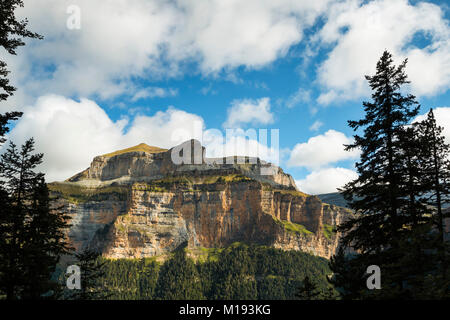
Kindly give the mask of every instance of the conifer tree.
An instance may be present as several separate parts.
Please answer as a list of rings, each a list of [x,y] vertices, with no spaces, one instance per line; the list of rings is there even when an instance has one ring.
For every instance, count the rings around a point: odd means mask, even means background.
[[[418,132],[423,140],[422,146],[422,161],[423,171],[422,182],[430,192],[428,197],[425,199],[426,203],[435,206],[437,215],[435,221],[439,234],[439,241],[444,244],[444,221],[443,208],[444,204],[449,202],[450,186],[450,145],[446,143],[442,133],[443,128],[437,125],[433,110],[431,108],[427,115],[427,119],[418,124]]]
[[[0,169],[0,176],[4,178],[0,183],[0,291],[4,291],[8,299],[32,297],[40,296],[44,290],[49,289],[48,274],[54,266],[54,261],[58,259],[60,247],[59,228],[64,228],[65,224],[63,216],[57,216],[49,211],[40,215],[42,221],[54,218],[48,227],[57,229],[50,230],[46,237],[43,241],[56,241],[52,244],[37,250],[32,249],[32,243],[37,241],[36,234],[32,237],[31,225],[37,221],[32,218],[32,212],[40,212],[47,203],[48,197],[48,192],[42,175],[38,174],[32,175],[32,170],[43,156],[29,154],[33,147],[33,141],[29,140],[25,143],[20,154],[15,145],[11,145],[2,158]],[[42,36],[27,29],[28,19],[18,20],[15,14],[16,8],[25,6],[22,0],[5,0],[0,2],[0,46],[11,55],[16,55],[17,48],[25,45],[23,38],[31,38],[42,39]],[[15,93],[16,88],[10,84],[8,77],[9,72],[5,61],[0,60],[0,102],[6,100]],[[22,116],[22,112],[8,112],[0,115],[0,145],[6,141],[5,134],[9,132],[8,122],[15,120]],[[42,257],[45,261],[39,265],[40,270],[32,270],[32,255],[38,252],[47,252]],[[34,287],[26,289],[30,283],[32,274],[34,278]],[[33,202],[31,198],[33,193],[35,197]],[[54,240],[48,240],[55,236]]]
[[[309,277],[310,276],[305,276],[305,277],[301,286],[296,294],[296,297],[301,300],[313,300],[318,299],[319,295],[320,297],[320,292],[318,291],[317,286],[314,282],[313,283]]]
[[[437,230],[437,234],[433,242],[434,247],[438,249],[438,257],[437,261],[440,268],[442,278],[440,282],[448,284],[447,266],[449,262],[448,249],[448,244],[445,239],[445,217],[443,211],[444,204],[449,202],[450,190],[450,145],[446,143],[442,133],[443,128],[437,125],[433,110],[431,108],[426,119],[417,124],[417,133],[422,142],[421,145],[421,165],[422,169],[421,184],[426,191],[422,197],[421,200],[432,213],[432,220],[433,224]]]
[[[108,288],[102,283],[105,273],[105,266],[106,262],[100,260],[101,254],[98,252],[90,249],[86,249],[74,255],[80,268],[81,275],[80,273],[81,290],[74,290],[74,293],[71,297],[71,299],[80,300],[102,300],[107,299],[110,295]]]
[[[35,169],[42,161],[43,154],[33,154],[34,148],[34,139],[29,139],[19,150],[12,141],[5,153],[1,156],[0,167],[0,177],[2,181],[2,209],[0,217],[0,226],[2,235],[0,239],[0,289],[5,292],[8,299],[40,298],[58,284],[51,280],[51,276],[61,255],[68,253],[68,247],[63,230],[68,227],[67,216],[50,208],[48,190],[42,173],[36,173]]]
[[[336,254],[330,258],[329,266],[333,273],[332,275],[327,277],[328,282],[334,286],[337,291],[341,294],[342,298],[348,300],[361,299],[365,289],[364,272],[364,266],[360,265],[356,259],[351,255],[346,254],[343,246],[340,246]]]
[[[403,254],[401,249],[402,241],[408,231],[405,227],[411,224],[414,218],[411,214],[411,203],[408,195],[412,191],[404,188],[410,183],[408,174],[405,174],[405,145],[404,141],[405,127],[418,112],[419,106],[412,94],[403,95],[403,86],[409,83],[405,70],[407,59],[398,66],[394,66],[391,53],[385,51],[377,64],[375,76],[365,76],[373,92],[371,101],[363,102],[365,117],[358,121],[349,121],[349,126],[359,133],[354,135],[354,143],[346,146],[346,150],[359,149],[361,153],[360,161],[356,163],[358,178],[345,185],[343,193],[351,208],[355,210],[356,215],[341,225],[339,229],[344,235],[341,241],[345,247],[352,247],[358,253],[353,262],[366,267],[373,264],[380,266],[386,275],[390,276],[389,283],[385,283],[384,292],[403,292],[403,274],[401,267],[395,264]]]
[[[16,120],[23,115],[22,114],[21,112],[8,112],[4,114],[0,114],[0,145],[2,145],[6,140],[5,136],[9,131],[8,122]]]

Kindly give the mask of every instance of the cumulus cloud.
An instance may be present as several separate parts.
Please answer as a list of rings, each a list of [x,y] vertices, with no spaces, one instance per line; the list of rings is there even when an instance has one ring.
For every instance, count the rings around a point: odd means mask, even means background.
[[[296,184],[299,189],[304,192],[311,194],[319,194],[337,192],[337,188],[341,188],[347,183],[359,177],[355,171],[343,168],[338,167],[336,168],[330,168],[314,171],[301,180],[296,180]]]
[[[43,41],[27,40],[28,45],[22,48],[19,55],[1,57],[8,62],[14,84],[22,90],[15,96],[19,106],[22,102],[30,103],[38,96],[54,93],[66,96],[90,97],[96,95],[103,99],[140,91],[132,83],[137,79],[142,78],[154,80],[168,78],[182,74],[185,65],[195,65],[196,70],[206,75],[217,74],[224,70],[228,74],[236,67],[257,68],[265,66],[286,54],[289,48],[302,40],[304,29],[314,24],[318,16],[324,13],[330,0],[308,1],[289,0],[271,1],[267,0],[229,1],[214,0],[210,1],[168,1],[146,0],[119,1],[109,0],[98,1],[82,0],[45,0],[35,1],[27,0],[24,7],[18,11],[20,15],[29,18],[31,29],[45,36]],[[71,5],[77,5],[81,11],[81,28],[71,30],[66,27],[69,16],[66,9]]]
[[[345,151],[344,148],[344,144],[352,144],[352,138],[346,136],[342,133],[334,130],[329,130],[321,135],[310,138],[307,142],[298,144],[294,148],[291,153],[288,163],[289,166],[294,167],[319,168],[338,161],[354,159],[358,158],[359,154],[359,150]]]
[[[160,97],[176,96],[178,94],[178,90],[176,89],[171,88],[165,89],[167,88],[153,87],[147,87],[149,88],[142,89],[136,92],[131,99],[132,102],[138,101],[138,100],[147,98]]]
[[[333,48],[327,58],[318,69],[318,81],[325,89],[318,99],[319,103],[328,104],[338,99],[350,100],[365,96],[370,92],[363,75],[375,73],[375,65],[382,53],[386,49],[392,52],[397,63],[408,57],[407,73],[411,82],[411,90],[418,95],[432,95],[447,90],[450,83],[450,27],[441,8],[431,3],[421,2],[414,5],[405,0],[378,0],[369,2],[360,0],[350,0],[335,3],[330,7],[325,25],[314,37],[315,41],[321,46]],[[412,43],[418,37],[423,39],[422,44]]]
[[[173,72],[172,68],[162,69],[161,65],[156,63],[160,57],[161,49],[177,16],[177,11],[167,4],[157,1],[91,1],[85,0],[76,1],[44,0],[40,1],[25,1],[25,7],[18,12],[29,19],[31,29],[44,35],[44,41],[28,40],[28,45],[23,48],[17,56],[7,58],[16,85],[29,96],[29,101],[34,101],[36,97],[50,93],[55,93],[67,96],[89,96],[95,94],[104,99],[112,97],[134,89],[131,78],[144,76],[148,73],[155,75],[162,72],[167,73]],[[66,12],[69,5],[77,5],[81,10],[81,29],[68,29],[65,21],[70,17]]]
[[[191,58],[196,55],[201,56],[200,69],[206,73],[214,73],[225,67],[232,68],[244,65],[250,68],[257,68],[265,65],[286,54],[290,46],[302,40],[304,28],[312,25],[318,16],[326,10],[329,0],[310,1],[306,0],[280,0],[276,1],[266,0],[250,0],[244,1],[234,0],[228,1],[214,0],[212,1],[178,1],[179,6],[185,14],[181,17],[181,22],[176,27],[173,39],[169,44],[171,48],[168,52],[173,56]]]
[[[105,100],[125,93],[132,98],[144,94],[133,83],[138,79],[162,79],[180,75],[187,71],[186,66],[194,66],[194,71],[207,75],[216,75],[223,72],[233,79],[233,70],[240,67],[251,69],[263,67],[286,55],[290,48],[304,40],[304,30],[314,25],[319,17],[326,16],[325,25],[309,40],[322,48],[332,49],[318,70],[317,82],[325,89],[318,99],[319,103],[328,104],[336,99],[355,99],[368,93],[363,75],[373,73],[375,64],[384,49],[392,50],[397,60],[409,57],[408,73],[415,93],[421,95],[432,95],[447,89],[450,82],[450,62],[449,25],[438,5],[422,2],[412,5],[406,0],[377,0],[373,1],[351,0],[339,1],[325,0],[311,1],[307,0],[181,1],[134,0],[130,1],[48,0],[33,1],[26,0],[24,9],[19,10],[21,15],[29,18],[31,29],[44,35],[45,41],[27,40],[28,46],[21,48],[17,56],[0,55],[8,62],[13,84],[21,89],[8,104],[1,103],[2,109],[31,103],[39,96],[51,93],[74,97],[99,97]],[[70,30],[66,27],[68,6],[74,4],[81,8],[81,30]],[[288,102],[288,107],[310,99],[310,92],[299,90]],[[425,45],[418,47],[410,42],[417,36],[423,36]]]
[[[438,108],[433,109],[433,111],[436,121],[439,126],[443,127],[442,135],[446,138],[446,143],[450,143],[450,107],[440,107]],[[425,120],[427,116],[428,111],[426,114],[417,116],[412,122],[420,121]]]
[[[9,136],[9,140],[17,144],[21,144],[30,137],[34,137],[36,142],[35,146],[37,151],[44,153],[44,165],[39,169],[47,173],[47,180],[65,179],[87,167],[94,155],[106,153],[119,148],[121,144],[123,130],[127,120],[113,122],[104,111],[97,104],[92,101],[84,99],[78,102],[59,96],[46,96],[38,99],[35,105],[26,108],[24,115],[17,123]]]
[[[258,124],[271,124],[274,120],[274,116],[270,109],[270,99],[266,97],[257,100],[247,99],[239,100],[235,100],[231,103],[231,107],[228,109],[228,113],[227,118],[223,125],[224,127],[231,128],[238,127],[243,124],[250,123],[255,125]]]

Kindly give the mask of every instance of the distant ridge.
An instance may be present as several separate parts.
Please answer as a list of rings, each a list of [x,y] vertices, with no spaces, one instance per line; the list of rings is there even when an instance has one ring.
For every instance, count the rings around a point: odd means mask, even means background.
[[[334,192],[334,193],[321,194],[317,195],[324,203],[326,203],[339,206],[348,208],[349,207],[347,202],[344,198],[342,194],[338,192]]]
[[[343,194],[338,192],[334,192],[334,193],[321,194],[317,195],[321,200],[322,202],[343,207],[350,208],[348,202],[344,199]],[[448,203],[443,203],[442,208],[447,209],[450,213],[450,204]],[[444,197],[443,197],[443,199],[448,199]]]
[[[165,149],[153,146],[150,146],[144,143],[140,143],[142,144],[136,145],[136,146],[116,151],[102,155],[104,157],[111,157],[122,154],[133,152],[144,152],[153,154],[154,153],[159,153],[168,151]]]

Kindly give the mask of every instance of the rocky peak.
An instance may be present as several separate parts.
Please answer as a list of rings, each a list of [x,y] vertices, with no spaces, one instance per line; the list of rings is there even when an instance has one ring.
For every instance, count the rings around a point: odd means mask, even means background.
[[[88,186],[97,186],[115,183],[122,184],[128,184],[139,181],[148,181],[176,175],[212,175],[232,173],[239,173],[264,183],[268,183],[276,187],[292,189],[296,190],[295,182],[289,174],[284,173],[282,169],[258,158],[254,157],[239,156],[218,158],[207,158],[205,149],[198,140],[191,139],[168,150],[143,143],[136,146],[95,157],[88,168],[65,181],[74,182]]]

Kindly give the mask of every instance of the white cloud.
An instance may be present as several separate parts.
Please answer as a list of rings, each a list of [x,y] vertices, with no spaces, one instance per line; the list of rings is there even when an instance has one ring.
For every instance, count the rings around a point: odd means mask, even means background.
[[[154,116],[139,116],[135,117],[128,131],[124,136],[125,142],[128,146],[134,145],[138,141],[147,143],[147,144],[165,148],[170,148],[180,143],[192,138],[200,140],[204,126],[204,120],[200,116],[177,109],[173,107],[169,107],[166,111],[158,111]]]
[[[348,169],[337,167],[339,168],[330,168],[314,171],[301,180],[296,180],[296,184],[299,189],[304,192],[311,194],[321,194],[325,193],[338,192],[337,188],[341,188],[347,183],[357,178],[358,176],[356,172]]]
[[[26,0],[24,8],[19,10],[21,15],[30,19],[30,29],[45,36],[44,40],[27,40],[28,45],[22,48],[17,56],[1,57],[7,60],[11,72],[12,82],[20,89],[14,98],[16,105],[29,104],[39,96],[54,93],[66,96],[90,97],[97,95],[104,100],[125,93],[131,96],[138,91],[133,82],[140,78],[158,80],[182,74],[185,62],[195,62],[196,69],[206,75],[224,72],[231,78],[233,69],[242,66],[249,68],[259,68],[267,65],[286,54],[289,48],[302,40],[304,28],[312,25],[318,16],[325,11],[329,0],[310,1],[286,0],[273,1],[269,0],[225,1],[220,0],[204,1],[176,1],[138,0],[125,1],[105,0],[101,1],[81,0],[44,0],[36,1]],[[65,26],[69,16],[66,12],[68,5],[78,5],[81,10],[81,30],[70,30]]]
[[[2,103],[0,109],[29,104],[39,96],[54,93],[66,96],[111,98],[125,93],[132,98],[139,91],[134,82],[139,79],[158,80],[183,74],[188,64],[204,75],[216,75],[222,72],[230,79],[236,78],[232,71],[239,67],[250,69],[261,68],[286,55],[289,49],[303,40],[305,28],[312,26],[321,15],[328,15],[324,27],[312,38],[313,42],[323,47],[332,49],[318,71],[318,82],[326,90],[317,100],[325,105],[336,99],[355,99],[368,93],[363,75],[373,73],[376,62],[384,49],[391,50],[398,61],[407,56],[410,61],[407,71],[411,79],[414,92],[421,95],[432,95],[447,89],[450,82],[450,27],[438,5],[422,2],[412,6],[407,0],[377,0],[368,2],[360,0],[333,1],[329,0],[254,0],[168,1],[146,0],[119,1],[61,0],[26,1],[21,14],[29,18],[31,29],[44,35],[46,40],[27,40],[28,45],[20,49],[18,56],[1,57],[8,62],[13,84],[20,89],[8,104]],[[66,29],[67,6],[77,4],[81,9],[81,30]],[[414,47],[410,42],[416,34],[422,33],[431,43],[423,48]],[[298,91],[291,102],[310,99],[307,92]]]
[[[157,87],[147,87],[149,88],[142,89],[136,92],[131,99],[132,102],[138,101],[138,100],[147,98],[160,97],[176,96],[178,94],[178,90],[177,89],[169,88],[169,89]]]
[[[174,41],[169,42],[171,47],[169,51],[172,56],[193,58],[198,54],[201,58],[200,67],[204,73],[213,73],[219,71],[223,68],[233,68],[243,65],[250,68],[257,68],[265,65],[286,54],[290,46],[301,41],[303,36],[303,29],[313,24],[317,17],[325,11],[329,0],[310,1],[306,0],[280,0],[276,1],[268,0],[248,0],[244,1],[236,0],[225,1],[219,0],[211,1],[179,1],[178,4],[185,14],[181,17],[174,34]]]
[[[248,123],[255,124],[271,124],[274,120],[274,116],[270,109],[270,99],[266,97],[256,100],[247,99],[241,100],[234,100],[228,110],[228,115],[226,120],[223,125],[224,127],[229,128],[239,127],[240,125]]]
[[[287,99],[286,105],[288,108],[292,108],[296,106],[300,103],[302,102],[307,104],[311,102],[311,91],[303,88],[299,88],[298,90]]]
[[[446,143],[450,143],[450,107],[440,107],[438,108],[433,109],[433,111],[436,121],[439,126],[443,127],[442,135],[446,138]],[[426,119],[428,111],[426,114],[417,116],[412,122],[421,121]]]
[[[407,0],[378,0],[369,2],[358,0],[349,0],[335,3],[329,8],[327,20],[323,28],[315,35],[315,39],[320,46],[333,47],[327,58],[318,69],[318,80],[325,90],[318,98],[319,103],[328,104],[338,99],[348,100],[360,98],[367,95],[369,91],[364,75],[375,73],[376,63],[385,49],[389,50],[393,54],[396,64],[408,56],[409,61],[406,71],[411,81],[411,88],[414,94],[421,95],[433,95],[448,89],[450,82],[450,27],[440,7],[430,3],[420,2],[415,5],[410,4]],[[418,35],[425,36],[425,47],[417,47],[411,41]]]
[[[322,135],[319,135],[311,138],[305,143],[297,144],[292,151],[287,164],[292,167],[296,167],[319,168],[338,161],[354,159],[358,158],[359,154],[359,150],[345,151],[344,148],[344,144],[351,144],[353,139],[340,132],[333,130],[329,130]]]
[[[84,99],[78,102],[59,96],[46,96],[38,99],[35,106],[26,108],[24,115],[13,129],[8,139],[19,145],[29,138],[34,136],[36,143],[36,151],[44,153],[44,163],[40,169],[47,173],[47,180],[65,179],[87,167],[94,156],[100,154],[110,152],[119,148],[121,144],[123,127],[127,124],[125,120],[113,122],[103,110],[92,101]]]
[[[156,75],[162,72],[169,74],[176,71],[171,68],[162,69],[161,65],[156,63],[160,59],[161,49],[178,14],[176,9],[162,2],[137,0],[133,1],[95,1],[81,0],[75,2],[81,9],[81,30],[69,30],[65,24],[69,16],[65,11],[74,1],[42,0],[40,1],[25,1],[25,7],[20,11],[22,15],[28,17],[30,22],[30,29],[44,35],[44,40],[28,40],[28,45],[22,48],[16,57],[8,57],[9,66],[12,70],[12,76],[21,93],[27,93],[30,102],[38,96],[55,93],[67,96],[89,96],[95,94],[103,98],[109,98],[130,91],[133,87],[131,77],[141,77],[149,74]]]
[[[308,128],[312,131],[316,131],[320,129],[323,125],[323,122],[322,122],[318,120],[316,121]]]

